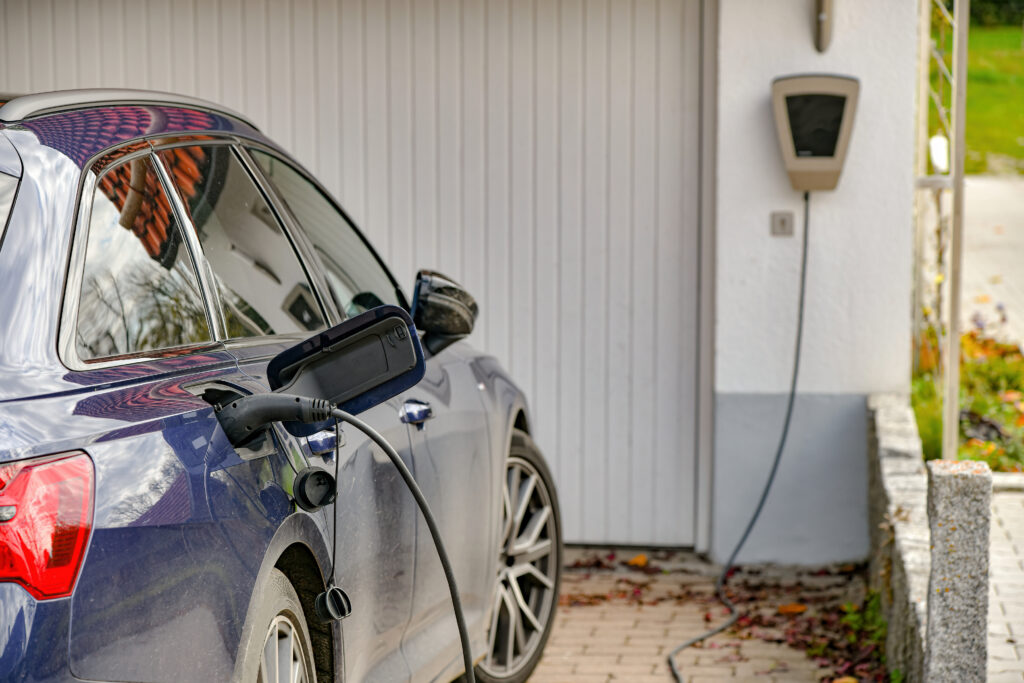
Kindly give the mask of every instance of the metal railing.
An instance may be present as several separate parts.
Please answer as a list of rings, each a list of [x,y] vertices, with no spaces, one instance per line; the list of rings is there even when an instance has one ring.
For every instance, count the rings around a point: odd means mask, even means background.
[[[943,0],[920,0],[918,122],[916,171],[914,293],[914,372],[933,370],[936,379],[941,366],[943,402],[943,458],[956,459],[959,445],[959,378],[962,248],[964,191],[965,119],[967,59],[967,39],[969,28],[969,0],[950,0],[952,11]]]

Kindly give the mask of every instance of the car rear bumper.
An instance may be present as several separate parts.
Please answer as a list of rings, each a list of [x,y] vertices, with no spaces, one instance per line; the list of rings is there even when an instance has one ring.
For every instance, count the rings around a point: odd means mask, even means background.
[[[65,599],[38,601],[19,585],[11,583],[0,583],[0,681],[43,683],[61,683],[74,681],[68,665],[68,629],[71,600]]]

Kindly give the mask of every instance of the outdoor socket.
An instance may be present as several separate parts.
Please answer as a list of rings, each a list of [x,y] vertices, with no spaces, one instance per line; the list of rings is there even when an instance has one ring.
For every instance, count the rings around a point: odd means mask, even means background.
[[[771,213],[770,234],[776,237],[791,237],[794,233],[794,214],[790,211],[775,211]]]

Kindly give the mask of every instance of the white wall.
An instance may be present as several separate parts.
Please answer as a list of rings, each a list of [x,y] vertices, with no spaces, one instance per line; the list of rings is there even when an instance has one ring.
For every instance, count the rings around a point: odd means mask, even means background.
[[[787,390],[791,371],[802,227],[802,197],[790,187],[781,160],[770,107],[770,85],[775,76],[820,71],[854,76],[861,81],[860,99],[846,163],[836,191],[812,193],[808,288],[800,388],[803,392],[858,393],[907,389],[909,382],[913,176],[917,3],[910,0],[863,0],[837,2],[832,44],[823,55],[814,49],[811,29],[813,1],[722,0],[720,10],[718,134],[716,389],[720,392],[779,392]],[[769,235],[769,213],[774,210],[792,210],[796,216],[797,236],[777,239]]]
[[[860,100],[845,168],[836,191],[812,193],[804,339],[794,421],[778,478],[761,518],[739,559],[820,563],[861,558],[867,553],[865,424],[864,397],[868,392],[906,390],[909,382],[917,3],[909,0],[865,0],[837,2],[832,44],[823,55],[815,51],[812,32],[814,1],[721,0],[720,5],[716,250],[715,434],[710,552],[725,560],[748,521],[766,478],[780,434],[792,369],[804,208],[801,194],[791,189],[781,159],[770,107],[770,81],[781,75],[812,72],[851,75],[861,80]],[[769,214],[778,209],[795,213],[796,235],[788,239],[769,236]]]

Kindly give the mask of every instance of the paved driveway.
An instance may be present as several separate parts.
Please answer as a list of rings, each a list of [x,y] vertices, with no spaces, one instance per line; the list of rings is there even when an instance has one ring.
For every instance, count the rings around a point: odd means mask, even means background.
[[[585,568],[568,569],[564,575],[555,629],[531,683],[575,683],[617,681],[670,683],[672,679],[664,656],[681,642],[707,630],[706,614],[717,624],[724,619],[722,606],[699,599],[713,593],[713,584],[719,568],[685,553],[669,559],[659,558],[655,552],[648,555],[665,571],[653,575],[620,566],[622,558],[632,558],[640,550],[618,550],[615,569]],[[718,635],[702,647],[685,650],[678,659],[688,682],[705,683],[716,681],[755,681],[759,683],[774,681],[817,681],[830,672],[819,668],[804,652],[782,644]],[[585,564],[607,556],[609,550],[566,549],[566,565]]]
[[[1018,483],[1017,490],[999,490],[998,482],[993,495],[993,513],[990,534],[990,574],[988,664],[988,682],[995,683],[1006,681],[1024,682],[1024,486]]]
[[[1007,341],[1024,344],[1024,176],[969,176],[964,183],[966,188],[962,307],[965,325],[972,325],[971,318],[979,318],[985,322],[988,330]],[[1013,490],[1000,489],[998,483],[993,496],[993,512],[991,533],[988,662],[988,681],[1024,681],[1024,473]],[[1000,323],[999,305],[1005,313],[1005,323]]]

